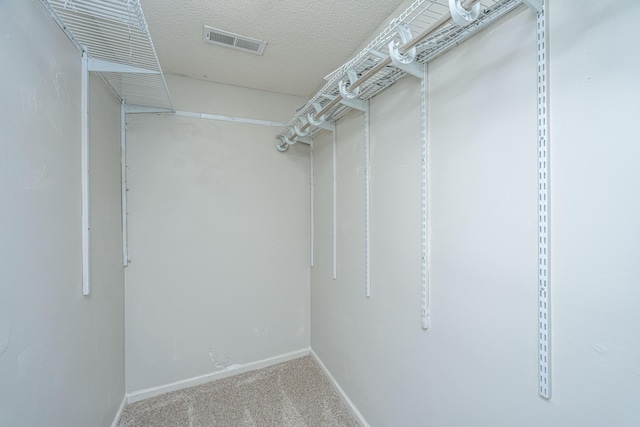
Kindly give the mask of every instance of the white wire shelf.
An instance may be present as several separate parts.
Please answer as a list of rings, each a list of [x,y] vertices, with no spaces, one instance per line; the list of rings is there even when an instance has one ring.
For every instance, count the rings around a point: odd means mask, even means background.
[[[126,104],[144,106],[170,110],[174,110],[172,102],[148,29],[139,0],[40,0],[44,6],[80,51],[85,50],[90,60],[90,70],[98,73]]]
[[[445,0],[416,0],[400,15],[390,23],[388,27],[355,57],[327,76],[328,81],[321,90],[310,99],[282,129],[276,138],[289,137],[294,127],[306,122],[306,114],[317,112],[314,105],[324,108],[336,97],[340,96],[339,83],[346,78],[348,70],[354,70],[358,79],[390,55],[388,44],[399,37],[399,25],[405,22],[414,37],[437,25],[449,12],[449,2]],[[422,64],[426,63],[441,55],[490,24],[522,3],[522,0],[483,0],[480,7],[481,11],[480,16],[471,24],[465,27],[461,27],[451,21],[447,22],[416,45],[416,62]],[[408,73],[391,63],[382,68],[360,85],[357,100],[368,100],[406,75]],[[339,103],[324,113],[326,122],[336,122],[354,107],[343,103]],[[321,131],[322,127],[310,125],[310,135],[312,136]]]

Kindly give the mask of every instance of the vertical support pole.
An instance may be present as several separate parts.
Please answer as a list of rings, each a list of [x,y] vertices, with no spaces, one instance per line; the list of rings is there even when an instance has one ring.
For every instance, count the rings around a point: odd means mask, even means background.
[[[365,294],[366,298],[371,298],[370,263],[370,175],[369,177],[370,168],[370,104],[368,99],[365,104],[364,117],[364,134],[365,138],[364,143],[364,167],[365,201]]]
[[[309,171],[309,183],[310,187],[309,192],[309,201],[310,219],[309,217],[310,225],[310,266],[313,267],[314,265],[314,223],[314,161],[313,144],[313,140],[309,146],[309,160],[310,164]]]
[[[549,294],[549,211],[549,152],[548,129],[548,92],[546,59],[547,61],[546,25],[545,4],[537,14],[537,42],[538,112],[538,211],[539,231],[538,242],[538,311],[539,367],[539,396],[549,400],[551,396],[550,371],[550,317]]]
[[[123,99],[121,106],[121,185],[122,233],[122,243],[123,265],[124,267],[128,266],[128,230],[127,215],[128,217],[127,208],[127,174],[126,151],[126,105]]]
[[[336,158],[337,142],[337,126],[333,129],[332,140],[332,180],[333,188],[332,195],[333,193],[332,210],[332,233],[333,255],[333,279],[337,279],[337,176],[337,162]]]
[[[89,165],[89,130],[88,126],[89,116],[89,84],[88,55],[86,50],[82,50],[81,88],[81,167],[82,171],[81,186],[82,196],[81,194],[82,240],[82,291],[84,296],[90,295],[90,232],[89,209],[90,198]]]
[[[428,198],[427,175],[427,121],[426,98],[426,90],[427,66],[425,63],[421,83],[421,182],[421,325],[424,330],[428,329],[430,325],[429,292],[428,273],[429,261],[428,246],[427,248],[429,230],[427,204]]]

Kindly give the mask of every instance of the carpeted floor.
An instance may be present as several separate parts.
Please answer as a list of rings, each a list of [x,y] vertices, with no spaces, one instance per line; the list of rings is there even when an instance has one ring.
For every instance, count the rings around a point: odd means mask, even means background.
[[[315,427],[357,427],[358,423],[349,412],[330,382],[311,357],[307,356],[260,370],[254,371],[191,388],[162,395],[127,406],[119,422],[119,427]]]

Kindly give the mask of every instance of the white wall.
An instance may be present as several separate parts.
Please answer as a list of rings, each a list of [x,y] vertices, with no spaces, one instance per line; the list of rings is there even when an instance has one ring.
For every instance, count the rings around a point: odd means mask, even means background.
[[[98,78],[91,78],[90,95],[92,266],[92,291],[89,297],[82,297],[81,272],[81,247],[80,88],[80,55],[37,1],[0,3],[0,94],[0,197],[2,204],[0,211],[0,426],[110,426],[124,395],[124,334],[123,269],[121,265],[119,103]]]
[[[132,262],[126,269],[126,317],[127,391],[132,392],[220,371],[232,365],[251,363],[309,347],[309,294],[308,147],[298,143],[285,155],[275,150],[277,127],[216,121],[167,115],[142,114],[128,116],[129,254]],[[176,109],[283,122],[304,100],[299,98],[170,76],[168,80]]]
[[[554,2],[550,10],[550,50],[552,178],[552,400],[546,401],[537,394],[537,188],[535,15],[523,6],[490,28],[429,65],[428,79],[431,247],[431,329],[420,329],[420,125],[419,82],[408,77],[371,101],[371,300],[364,297],[364,240],[363,114],[354,112],[338,122],[338,280],[331,280],[331,136],[326,132],[315,140],[315,265],[312,271],[312,346],[371,426],[497,426],[636,425],[640,412],[635,402],[640,392],[640,339],[638,334],[640,291],[637,286],[640,226],[635,184],[640,178],[640,170],[632,164],[639,155],[637,121],[639,109],[634,98],[638,88],[640,31],[634,21],[640,5],[632,0],[617,2]]]
[[[570,420],[573,424],[631,426],[639,424],[640,412],[637,403],[640,392],[640,310],[640,289],[637,284],[640,273],[640,204],[638,189],[640,173],[636,160],[640,157],[640,130],[637,125],[640,112],[638,102],[640,66],[640,28],[633,16],[640,14],[640,3],[632,0],[601,3],[555,2],[551,10],[551,96],[552,190],[551,194],[552,232],[552,297],[555,395],[559,404],[572,418],[563,413],[565,424]],[[572,31],[566,31],[567,22],[572,24]]]

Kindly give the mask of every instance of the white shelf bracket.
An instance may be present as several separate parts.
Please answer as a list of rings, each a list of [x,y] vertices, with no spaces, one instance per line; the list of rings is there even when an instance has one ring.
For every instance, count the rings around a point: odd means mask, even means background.
[[[127,114],[136,113],[172,113],[175,111],[171,109],[145,106],[137,105],[125,104],[125,111]]]
[[[159,71],[152,70],[116,63],[97,59],[89,58],[88,65],[88,70],[92,72],[104,72],[123,73],[146,74],[160,74]]]
[[[355,98],[351,99],[347,98],[342,98],[339,103],[341,104],[360,111],[366,111],[366,101]],[[336,96],[325,94],[321,94],[320,96],[331,101],[333,101],[336,97]]]
[[[82,238],[82,290],[84,297],[90,294],[90,215],[89,209],[90,205],[89,137],[89,78],[88,55],[86,50],[82,50],[82,57],[81,84],[81,168],[82,172],[81,183],[81,216]]]
[[[526,5],[536,13],[540,13],[543,9],[543,0],[523,0],[523,3]]]
[[[394,63],[394,66],[419,79],[423,79],[423,68],[421,64],[413,62],[413,63],[408,64]]]
[[[394,62],[392,57],[392,65],[398,68],[414,77],[421,79],[423,78],[423,68],[422,64],[417,63],[413,62],[408,63]],[[383,60],[387,59],[390,56],[385,54],[378,51],[372,50],[370,53],[378,57]]]
[[[540,396],[549,400],[551,396],[551,362],[550,343],[551,336],[550,321],[549,288],[550,284],[549,265],[549,172],[548,107],[547,62],[546,22],[545,9],[543,6],[537,14],[537,42],[538,128],[538,275],[538,335],[539,347],[538,351],[539,391]]]
[[[315,126],[322,129],[331,131],[331,132],[335,131],[335,123],[331,122],[323,122],[322,124]]]
[[[312,144],[312,139],[310,136],[307,136],[303,137],[298,137],[298,142],[301,142],[310,145]]]

